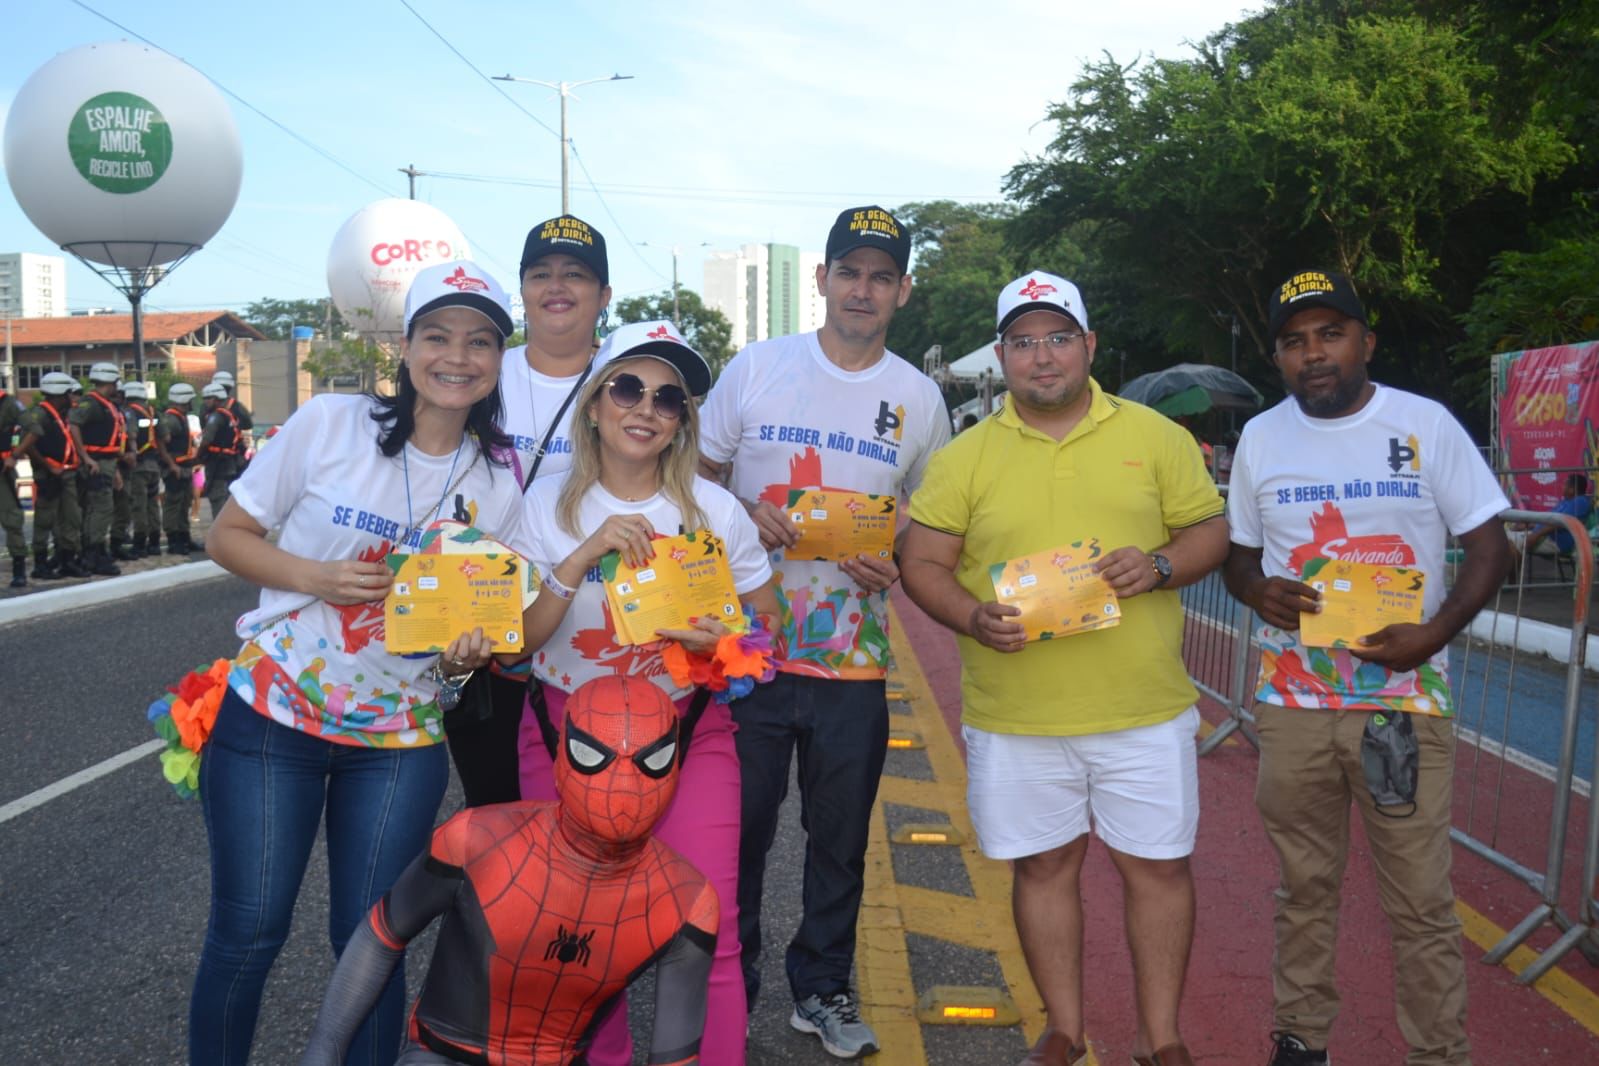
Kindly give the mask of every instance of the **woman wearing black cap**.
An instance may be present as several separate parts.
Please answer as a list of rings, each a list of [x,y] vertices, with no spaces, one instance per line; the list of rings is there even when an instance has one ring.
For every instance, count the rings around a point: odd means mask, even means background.
[[[596,329],[611,300],[605,239],[583,220],[562,215],[534,226],[527,234],[520,266],[521,288],[526,318],[527,344],[507,350],[501,369],[500,389],[504,404],[501,424],[514,448],[513,468],[524,491],[533,480],[561,474],[571,465],[571,427],[575,400],[597,345]],[[467,692],[461,708],[447,723],[449,747],[469,807],[519,799],[516,740],[526,697],[526,667],[505,669],[496,662],[484,680]]]
[[[440,656],[400,656],[384,649],[383,602],[393,580],[386,556],[415,546],[435,518],[466,518],[520,547],[520,493],[501,455],[506,443],[497,427],[499,364],[512,321],[504,291],[472,262],[457,261],[420,272],[407,297],[405,353],[395,398],[321,395],[300,408],[232,489],[205,543],[216,562],[262,588],[259,606],[237,623],[244,645],[228,669],[226,691],[203,751],[198,785],[210,843],[212,898],[207,932],[190,1005],[190,1062],[207,1066],[246,1062],[267,974],[285,938],[319,823],[326,820],[331,942],[336,953],[410,860],[425,849],[448,778],[439,708],[452,685],[489,660],[489,643],[480,630],[458,636]],[[392,1063],[398,1053],[405,1003],[402,966],[357,1036],[349,1062]]]

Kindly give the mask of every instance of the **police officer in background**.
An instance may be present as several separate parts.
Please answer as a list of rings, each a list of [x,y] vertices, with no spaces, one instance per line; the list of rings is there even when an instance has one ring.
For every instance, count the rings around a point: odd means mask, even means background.
[[[160,522],[167,535],[167,554],[190,554],[203,549],[191,539],[189,516],[193,490],[192,486],[193,470],[199,454],[188,422],[196,393],[193,386],[183,381],[169,387],[167,407],[161,413],[157,427],[158,461],[163,471],[164,494]]]
[[[125,384],[124,391],[127,401],[127,420],[132,466],[129,477],[128,496],[131,508],[132,538],[131,556],[136,559],[159,553],[162,526],[159,494],[161,490],[162,446],[158,431],[158,420],[149,398],[151,387],[139,381]]]
[[[225,391],[225,401],[223,405],[233,416],[239,430],[246,433],[254,428],[250,411],[235,396],[236,389],[234,376],[229,371],[221,370],[214,373],[212,383],[221,386]]]
[[[85,478],[82,549],[84,566],[95,575],[118,576],[121,572],[106,549],[113,518],[113,490],[121,488],[122,478],[119,461],[126,447],[126,425],[121,409],[112,398],[120,383],[120,372],[114,364],[101,362],[92,365],[89,372],[91,387],[84,399],[74,406],[69,416],[69,429],[84,460],[80,476]]]
[[[201,389],[205,404],[204,426],[198,448],[204,464],[205,495],[210,504],[213,522],[227,501],[231,483],[239,475],[239,458],[242,454],[242,432],[236,417],[227,405],[228,397],[225,387],[214,382]]]
[[[129,529],[132,517],[131,512],[130,477],[135,458],[131,447],[134,422],[130,419],[125,388],[119,380],[111,398],[123,417],[124,432],[121,451],[116,457],[119,482],[112,485],[112,517],[107,545],[109,556],[117,562],[133,559],[129,546]]]
[[[26,413],[23,437],[16,452],[29,458],[34,477],[34,578],[38,580],[89,576],[78,560],[82,518],[76,489],[80,454],[67,420],[73,405],[72,395],[77,382],[69,375],[55,370],[43,376],[40,387],[41,401]],[[49,545],[53,533],[57,549],[52,560]]]
[[[0,529],[4,529],[5,543],[12,562],[11,588],[26,587],[27,548],[23,538],[24,516],[20,501],[16,463],[20,455],[15,449],[19,437],[25,410],[9,389],[8,365],[0,363]]]

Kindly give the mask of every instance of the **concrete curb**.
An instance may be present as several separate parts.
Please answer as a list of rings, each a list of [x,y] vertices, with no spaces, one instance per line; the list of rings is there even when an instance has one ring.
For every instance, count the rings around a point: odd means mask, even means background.
[[[1518,622],[1514,614],[1484,610],[1472,621],[1467,631],[1470,636],[1504,647],[1516,646],[1520,651],[1544,655],[1562,664],[1569,663],[1571,656],[1571,629],[1536,620],[1523,618]],[[1599,672],[1599,636],[1589,634],[1586,639],[1583,666],[1588,672]]]
[[[0,627],[40,617],[102,604],[146,592],[162,591],[175,586],[226,576],[228,572],[209,560],[163,567],[105,580],[98,580],[75,586],[43,591],[0,601]]]

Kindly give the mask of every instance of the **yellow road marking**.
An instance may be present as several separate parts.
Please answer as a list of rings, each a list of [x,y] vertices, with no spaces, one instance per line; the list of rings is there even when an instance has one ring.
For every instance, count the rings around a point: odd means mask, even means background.
[[[886,831],[881,837],[886,867],[873,869],[872,850],[880,843],[876,827],[882,823],[881,802],[943,811],[968,842],[958,848],[974,893],[972,898],[911,886],[895,886],[901,930],[991,952],[1022,1016],[1022,1027],[1029,1046],[1039,1037],[1045,1026],[1045,1011],[1025,964],[1010,912],[1011,876],[1008,864],[985,858],[978,849],[965,802],[966,779],[964,760],[946,724],[913,648],[905,638],[901,617],[890,607],[895,661],[911,713],[926,744],[925,753],[934,774],[934,782],[884,776],[880,790],[871,845],[868,850],[868,895],[875,871],[892,880],[892,864],[886,853]],[[866,987],[865,963],[858,957],[861,984]],[[1091,1051],[1085,1066],[1099,1066]]]
[[[1599,1035],[1599,996],[1570,975],[1556,967],[1551,969],[1531,987],[1593,1034]],[[1466,937],[1486,951],[1504,939],[1507,931],[1457,898],[1455,909],[1462,922]],[[1538,953],[1525,946],[1517,946],[1501,964],[1513,973],[1519,974],[1538,958]]]

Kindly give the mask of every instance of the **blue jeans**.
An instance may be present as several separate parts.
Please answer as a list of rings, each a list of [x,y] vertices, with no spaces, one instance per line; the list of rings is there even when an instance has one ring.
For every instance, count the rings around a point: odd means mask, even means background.
[[[739,927],[746,994],[752,1008],[759,990],[760,918],[766,857],[775,837],[779,812],[787,792],[791,758],[797,749],[802,824],[806,832],[802,921],[786,953],[786,972],[795,1001],[811,995],[825,996],[848,987],[864,880],[864,861],[870,817],[886,756],[889,720],[883,681],[846,681],[781,674],[732,705],[742,782],[742,823],[738,893]]]
[[[231,1066],[247,1062],[266,977],[289,932],[293,909],[325,807],[330,891],[329,935],[335,954],[340,953],[356,928],[409,862],[426,848],[449,777],[444,744],[409,750],[376,749],[332,743],[277,724],[228,691],[201,760],[200,793],[210,843],[212,894],[207,932],[190,1004],[190,1061],[195,1066]],[[363,1066],[389,1066],[398,1056],[406,1003],[402,963],[352,1045],[346,1062]],[[307,993],[307,1010],[321,996]]]

